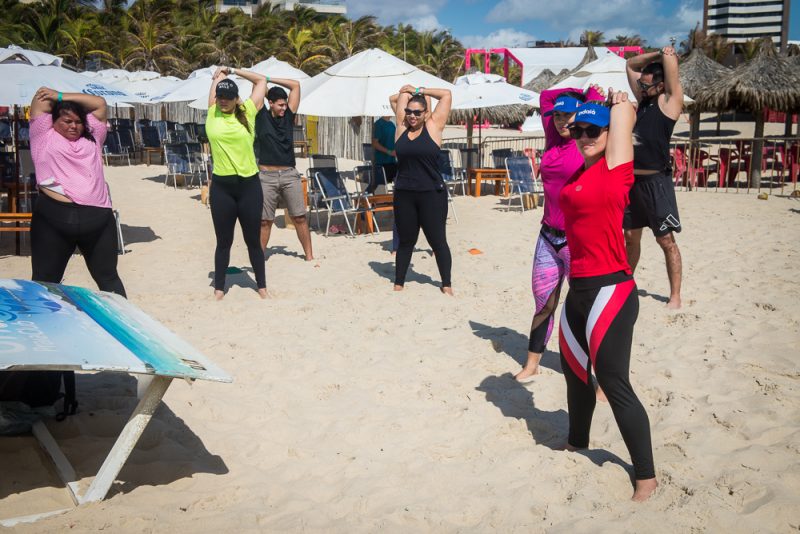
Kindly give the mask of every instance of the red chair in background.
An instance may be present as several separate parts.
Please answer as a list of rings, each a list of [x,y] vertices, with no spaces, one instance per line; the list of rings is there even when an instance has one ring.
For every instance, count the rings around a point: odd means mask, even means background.
[[[714,161],[706,150],[696,149],[692,150],[691,162],[687,156],[685,146],[675,146],[673,154],[674,164],[673,176],[675,180],[675,185],[685,185],[689,184],[691,188],[703,187],[707,186],[708,176],[713,173],[718,171],[718,166],[716,163],[712,164],[706,164],[710,161]]]

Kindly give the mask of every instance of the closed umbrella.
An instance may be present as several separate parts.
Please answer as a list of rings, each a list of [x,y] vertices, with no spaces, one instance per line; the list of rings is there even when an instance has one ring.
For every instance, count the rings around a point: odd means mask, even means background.
[[[368,49],[340,62],[314,77],[301,82],[301,100],[298,113],[302,114],[332,117],[345,117],[366,116],[375,117],[393,115],[388,99],[407,83],[414,86],[444,88],[453,90],[453,85],[433,75],[419,69],[379,49]]]

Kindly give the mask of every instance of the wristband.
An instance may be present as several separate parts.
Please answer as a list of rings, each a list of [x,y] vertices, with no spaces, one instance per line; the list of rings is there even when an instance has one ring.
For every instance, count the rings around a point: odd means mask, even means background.
[[[266,78],[267,83],[271,82],[270,81],[270,77],[269,76],[265,76]]]
[[[420,88],[419,87],[415,88],[415,90],[414,95],[418,95],[420,92]]]
[[[58,92],[57,96],[57,100],[58,102],[62,102],[63,100],[63,94],[62,92]]]

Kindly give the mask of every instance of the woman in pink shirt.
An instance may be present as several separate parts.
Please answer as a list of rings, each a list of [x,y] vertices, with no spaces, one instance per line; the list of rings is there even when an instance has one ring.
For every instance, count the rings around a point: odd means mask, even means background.
[[[553,317],[559,297],[562,282],[569,272],[570,253],[567,245],[564,224],[564,216],[559,206],[558,198],[562,188],[583,165],[583,158],[570,136],[568,127],[580,105],[587,100],[602,100],[603,96],[596,87],[590,87],[585,94],[577,89],[556,89],[543,91],[540,96],[540,110],[545,134],[546,146],[541,160],[540,171],[545,195],[543,220],[533,259],[532,280],[532,289],[535,301],[535,312],[532,320],[526,365],[514,377],[522,383],[530,382],[539,371],[539,363],[553,328]]]
[[[107,133],[106,118],[107,106],[104,98],[80,93],[62,93],[49,88],[39,88],[31,103],[30,142],[37,183],[40,192],[32,215],[31,232],[32,279],[38,281],[60,283],[71,255],[77,246],[83,256],[91,275],[100,289],[126,296],[124,287],[117,272],[117,241],[116,226],[103,170],[102,149]]]

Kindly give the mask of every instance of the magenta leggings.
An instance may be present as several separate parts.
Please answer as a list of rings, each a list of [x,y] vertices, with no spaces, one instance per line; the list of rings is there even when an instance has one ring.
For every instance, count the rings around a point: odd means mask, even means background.
[[[569,276],[570,253],[565,238],[552,236],[542,231],[539,236],[533,259],[532,278],[532,290],[535,301],[535,316],[540,314],[544,309],[553,292],[558,290],[565,277]],[[554,320],[555,304],[547,317],[541,319],[538,325],[531,330],[529,341],[529,351],[542,354],[552,333]]]

